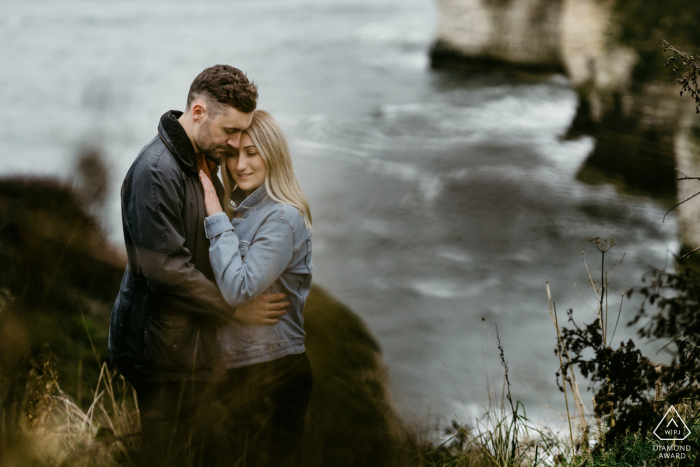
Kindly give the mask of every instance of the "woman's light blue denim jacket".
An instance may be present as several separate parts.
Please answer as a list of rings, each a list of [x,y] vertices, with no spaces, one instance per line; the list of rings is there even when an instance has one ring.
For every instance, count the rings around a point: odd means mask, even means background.
[[[234,213],[242,213],[242,217],[229,220],[225,213],[219,213],[208,217],[204,220],[206,235],[210,240],[209,253],[217,284],[226,302],[233,307],[244,305],[262,294],[285,293],[290,304],[285,315],[281,316],[278,323],[273,325],[251,325],[236,321],[221,327],[218,336],[223,358],[227,368],[234,368],[272,360],[288,355],[304,353],[303,309],[310,289],[312,274],[311,247],[311,231],[306,226],[299,210],[291,205],[277,202],[268,196],[266,188],[264,184],[234,208]]]

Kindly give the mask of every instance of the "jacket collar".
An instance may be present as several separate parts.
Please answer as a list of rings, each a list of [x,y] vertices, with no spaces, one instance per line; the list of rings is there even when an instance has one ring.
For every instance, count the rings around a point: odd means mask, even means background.
[[[178,120],[182,113],[181,111],[171,110],[162,115],[158,128],[159,135],[168,148],[174,155],[182,169],[192,175],[198,175],[196,155],[191,140]]]
[[[262,203],[268,198],[268,194],[264,182],[260,187],[255,190],[251,195],[244,199],[242,190],[237,189],[232,193],[232,198],[236,205],[233,212],[239,212],[244,213],[248,211],[252,212],[261,207]]]

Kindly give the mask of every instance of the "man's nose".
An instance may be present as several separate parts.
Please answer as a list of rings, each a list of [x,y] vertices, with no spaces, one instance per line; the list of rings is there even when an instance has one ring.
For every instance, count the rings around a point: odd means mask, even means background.
[[[233,147],[234,148],[238,149],[240,142],[241,133],[237,133],[233,135],[227,140],[227,144]]]

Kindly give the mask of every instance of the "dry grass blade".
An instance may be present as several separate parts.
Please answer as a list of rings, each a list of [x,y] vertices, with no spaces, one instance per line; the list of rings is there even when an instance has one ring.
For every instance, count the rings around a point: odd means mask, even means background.
[[[574,442],[571,421],[566,390],[566,381],[568,381],[577,413],[581,430],[584,435],[584,445],[585,443],[585,436],[588,431],[588,426],[586,420],[586,407],[582,400],[574,368],[571,364],[571,359],[567,349],[563,342],[556,312],[555,304],[552,299],[550,287],[547,280],[546,285],[550,317],[556,330],[559,348],[560,371],[562,372],[563,385],[565,393],[565,399],[567,411],[567,418],[569,423],[570,439],[573,450]],[[565,378],[565,373],[563,364],[562,353],[566,357],[568,364],[567,366],[572,379]]]
[[[44,381],[45,376],[34,375],[38,382],[35,386],[46,392],[36,395],[37,400],[46,401],[42,404],[35,404],[28,408],[32,413],[24,411],[23,416],[32,423],[21,423],[19,435],[24,439],[32,456],[23,460],[28,464],[47,465],[69,465],[79,467],[133,465],[130,453],[138,449],[140,428],[137,404],[124,382],[121,394],[115,389],[114,372],[109,370],[105,363],[102,367],[93,399],[85,411],[70,397],[61,390],[57,382],[47,385]],[[52,374],[53,361],[48,360],[40,364],[47,370],[45,374]]]

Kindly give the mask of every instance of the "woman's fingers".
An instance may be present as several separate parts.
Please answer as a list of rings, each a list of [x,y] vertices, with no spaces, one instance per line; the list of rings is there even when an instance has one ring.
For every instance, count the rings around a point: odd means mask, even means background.
[[[207,177],[201,169],[199,172],[200,181],[201,181],[206,192],[208,193],[209,191],[214,189],[214,187],[211,181],[208,176]]]
[[[200,169],[199,174],[200,180],[202,184],[204,192],[205,209],[206,209],[208,215],[212,215],[222,211],[221,205],[218,198],[216,193],[215,188],[210,178]]]
[[[262,324],[269,325],[277,324],[280,321],[276,319],[264,319]]]
[[[210,189],[208,185],[209,183],[208,177],[200,170],[199,174],[200,180],[202,184],[204,190],[205,198],[207,198],[210,193],[209,192]]]

